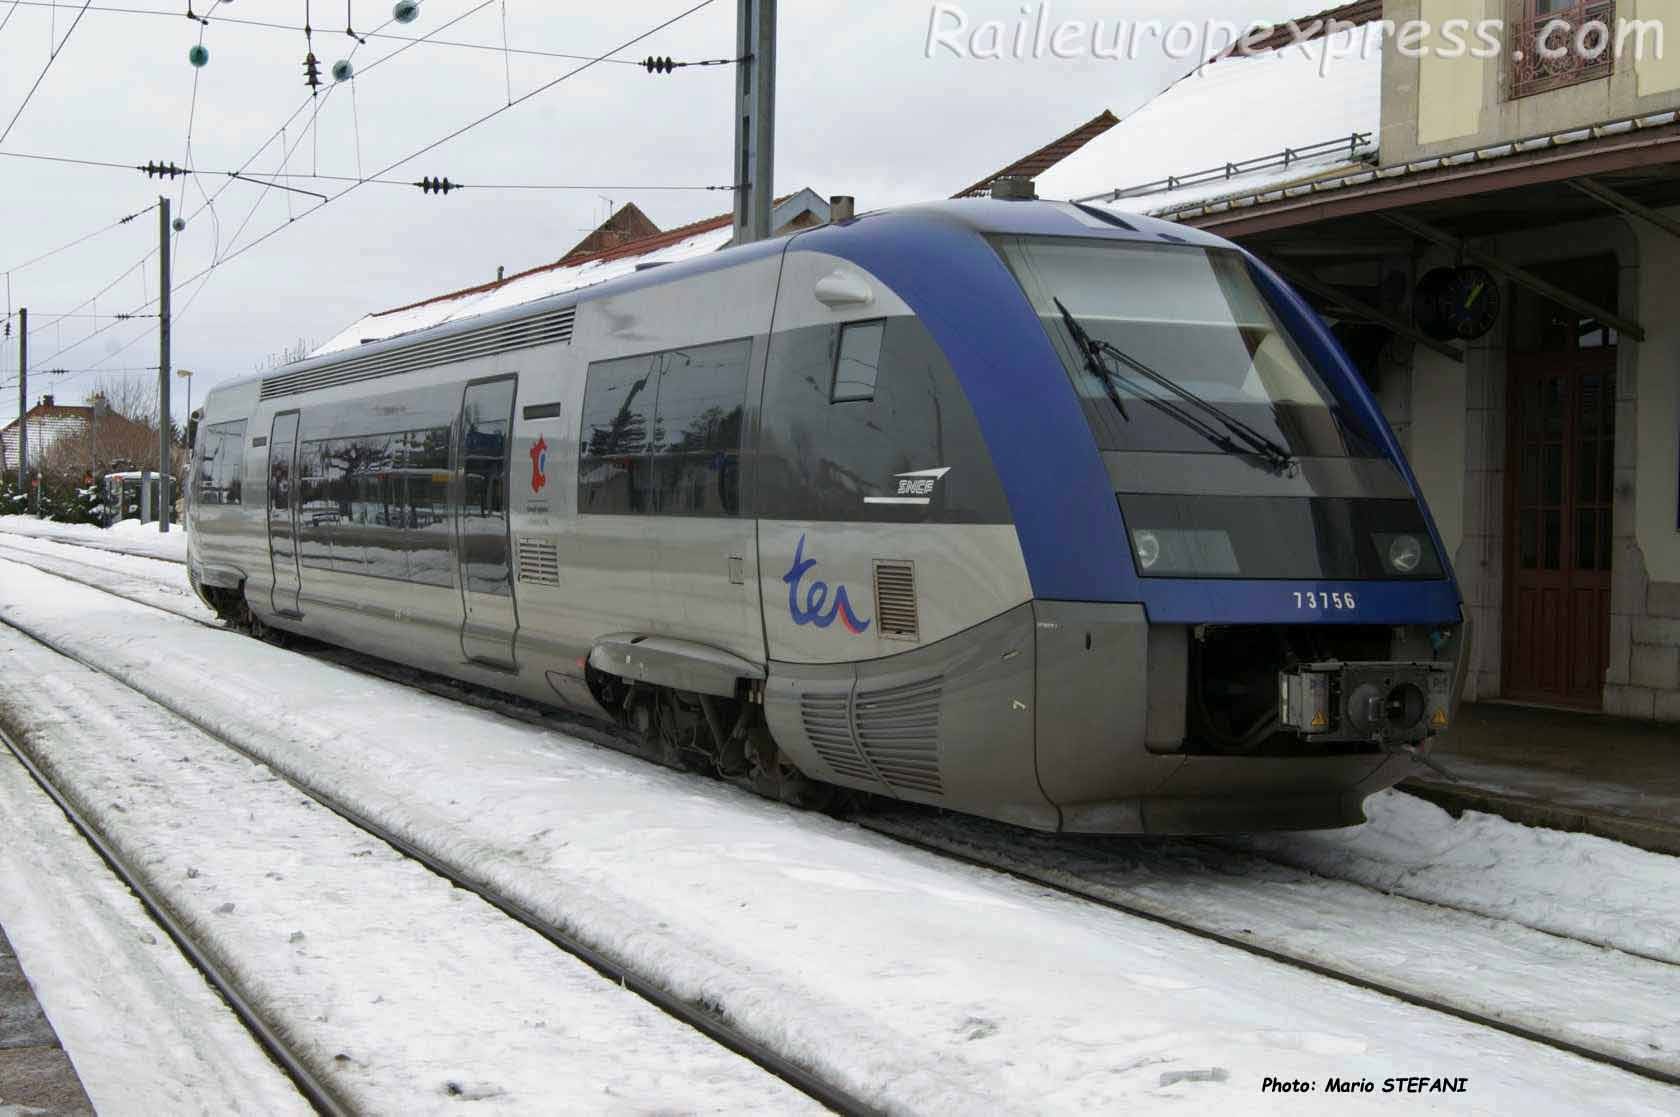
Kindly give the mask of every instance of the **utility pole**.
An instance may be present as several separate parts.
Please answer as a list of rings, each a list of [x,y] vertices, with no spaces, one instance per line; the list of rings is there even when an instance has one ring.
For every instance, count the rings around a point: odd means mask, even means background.
[[[28,359],[27,352],[28,330],[28,311],[26,307],[19,310],[19,381],[18,490],[27,503],[30,494],[27,471],[27,381]]]
[[[771,218],[774,196],[773,171],[774,151],[776,40],[776,0],[738,0],[737,80],[735,124],[735,244],[767,239],[771,233]]]
[[[170,414],[171,342],[171,227],[170,200],[160,195],[159,202],[160,263],[159,312],[159,336],[160,354],[159,381],[160,463],[157,500],[158,508],[158,524],[160,533],[168,533],[172,510],[168,489],[171,472],[172,444]]]

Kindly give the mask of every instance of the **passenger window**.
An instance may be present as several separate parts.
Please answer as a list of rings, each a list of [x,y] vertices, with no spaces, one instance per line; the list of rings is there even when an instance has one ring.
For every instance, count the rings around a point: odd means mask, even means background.
[[[743,339],[597,363],[589,368],[581,426],[578,510],[584,513],[734,516],[740,513],[740,463],[746,383],[753,341]]]
[[[885,325],[884,321],[847,324],[842,327],[840,343],[838,348],[830,397],[831,403],[872,401],[875,396]]]
[[[648,455],[655,393],[652,356],[643,356],[595,363],[588,369],[580,436],[578,512],[610,515],[652,512],[652,481]]]
[[[219,448],[216,461],[215,484],[219,494],[218,504],[237,505],[242,504],[242,481],[245,447],[246,422],[242,421],[218,425],[214,430],[219,433]]]
[[[200,457],[194,479],[193,498],[196,505],[223,503],[217,491],[216,480],[217,461],[221,453],[222,437],[217,428],[201,428]]]
[[[653,369],[657,384],[653,469],[656,494],[654,511],[662,515],[733,516],[739,514],[739,473],[746,379],[752,348],[750,339],[658,354]]]

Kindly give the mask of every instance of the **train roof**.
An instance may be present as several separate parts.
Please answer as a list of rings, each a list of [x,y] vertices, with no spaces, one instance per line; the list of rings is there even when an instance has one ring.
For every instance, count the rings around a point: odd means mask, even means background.
[[[216,393],[234,390],[280,376],[291,376],[340,363],[554,311],[561,308],[740,265],[780,253],[794,242],[809,237],[811,249],[843,253],[844,245],[853,237],[877,243],[902,240],[906,251],[917,251],[918,239],[912,233],[934,227],[965,230],[981,236],[1064,236],[1151,243],[1171,243],[1216,246],[1226,243],[1214,235],[1158,219],[1058,201],[987,199],[944,200],[870,212],[839,224],[799,230],[777,237],[741,246],[724,247],[604,279],[591,285],[556,291],[519,304],[397,334],[309,358],[277,369],[217,385]]]

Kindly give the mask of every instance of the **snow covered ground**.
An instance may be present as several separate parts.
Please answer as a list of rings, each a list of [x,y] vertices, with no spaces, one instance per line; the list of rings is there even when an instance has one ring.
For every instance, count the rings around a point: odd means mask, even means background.
[[[1031,834],[989,822],[916,810],[884,814],[870,824],[1052,884],[1179,921],[1301,961],[1357,975],[1406,995],[1428,998],[1645,1067],[1680,1076],[1680,966],[1543,932],[1520,922],[1471,914],[1457,892],[1440,888],[1440,907],[1199,841],[1084,838]],[[1680,860],[1629,851],[1651,859],[1642,876],[1625,874],[1583,896],[1570,897],[1556,880],[1538,887],[1533,906],[1637,908],[1643,895],[1680,886]],[[1515,874],[1492,865],[1489,890],[1505,890],[1526,877],[1542,877],[1519,855]],[[1386,813],[1405,814],[1416,799],[1391,791],[1382,802]],[[1533,832],[1543,844],[1548,832]]]
[[[133,1113],[303,1115],[313,1112],[197,971],[185,959],[7,750],[0,750],[0,920],[53,1027],[97,1110],[107,1116]],[[31,1117],[40,1111],[10,1107],[0,1100],[0,1115]]]
[[[751,1034],[881,1104],[905,1112],[1088,1112],[1167,1106],[1278,1113],[1394,1111],[1395,1098],[1324,1095],[1326,1078],[1465,1077],[1468,1092],[1445,1099],[1454,1113],[1673,1112],[1680,1094],[1635,1077],[980,870],[965,869],[821,816],[801,815],[737,792],[136,606],[10,563],[0,568],[0,617],[97,664],[265,756],[273,766],[331,794],[684,996],[708,1001]],[[1262,1092],[1266,1077],[1317,1082],[1314,1095]]]
[[[291,787],[128,689],[6,629],[0,629],[0,707],[41,766],[132,865],[140,866],[191,935],[233,972],[236,984],[337,1095],[359,1112],[445,1113],[472,1099],[478,1111],[503,1113],[631,1111],[800,1112],[817,1108],[786,1085],[608,981],[520,925],[297,794]],[[226,1081],[211,1081],[199,1067],[194,1091],[136,1075],[98,1101],[103,1114],[227,1110],[204,1086],[236,1087],[251,1060],[214,1067]],[[78,945],[73,935],[18,944],[26,969],[73,969],[57,956]],[[105,1039],[74,1032],[63,1039],[74,1062],[105,1082]],[[31,926],[27,898],[12,897],[2,912]],[[125,1079],[149,1042],[120,1055]],[[56,1025],[59,1000],[50,989],[42,1000]]]
[[[92,587],[99,588],[160,608],[188,619],[220,624],[216,614],[197,597],[189,584],[185,567],[180,563],[119,552],[110,552],[52,540],[0,532],[0,556],[37,567]]]
[[[1236,843],[1292,865],[1424,901],[1450,904],[1545,931],[1680,964],[1680,860],[1590,835],[1533,828],[1474,811],[1456,819],[1432,803],[1398,792],[1388,792],[1367,801],[1368,823],[1360,828],[1316,833],[1255,836]]]
[[[0,516],[0,533],[61,540],[95,548],[131,554],[138,554],[179,563],[186,562],[186,531],[181,524],[172,524],[168,533],[161,533],[155,523],[143,524],[137,520],[124,520],[107,529],[91,525],[58,523],[29,516]]]

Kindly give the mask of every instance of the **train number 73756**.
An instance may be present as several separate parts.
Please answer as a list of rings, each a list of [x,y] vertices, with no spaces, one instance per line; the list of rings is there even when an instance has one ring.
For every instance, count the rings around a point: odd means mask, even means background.
[[[1354,610],[1358,607],[1353,592],[1295,592],[1294,596],[1297,609],[1348,611]]]

